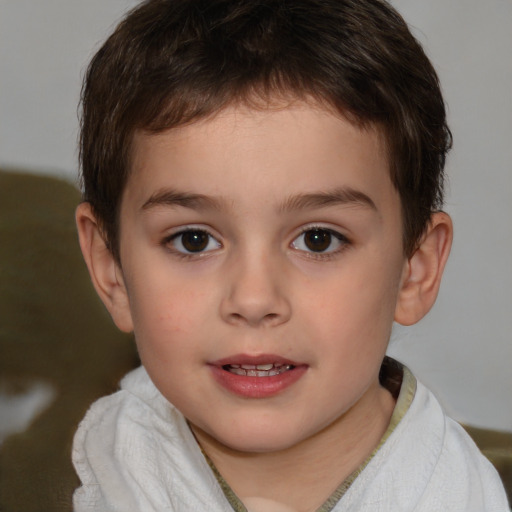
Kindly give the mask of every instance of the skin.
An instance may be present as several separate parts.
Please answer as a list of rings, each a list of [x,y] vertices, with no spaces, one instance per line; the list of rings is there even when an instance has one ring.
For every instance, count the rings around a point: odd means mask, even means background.
[[[84,203],[76,212],[81,244],[94,284],[119,328],[134,331],[141,359],[156,386],[187,418],[198,441],[236,493],[255,510],[281,510],[314,510],[371,453],[386,429],[395,404],[391,395],[379,385],[378,372],[388,344],[393,320],[409,325],[419,320],[433,305],[451,242],[452,225],[447,214],[435,213],[416,252],[409,259],[403,254],[400,199],[391,182],[383,138],[377,129],[361,130],[342,117],[310,104],[298,103],[281,108],[255,110],[232,106],[209,119],[155,135],[135,134],[132,171],[122,198],[120,232],[121,266],[117,265],[105,245],[90,206]],[[300,369],[296,380],[273,393],[247,397],[226,387],[218,377],[222,363],[263,355],[263,359],[284,358]],[[320,252],[307,243],[315,233],[327,242]],[[187,251],[187,240],[207,240],[198,252]]]

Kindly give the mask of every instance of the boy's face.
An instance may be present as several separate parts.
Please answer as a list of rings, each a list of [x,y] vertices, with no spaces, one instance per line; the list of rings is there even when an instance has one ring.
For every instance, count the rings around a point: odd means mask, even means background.
[[[232,107],[211,119],[156,135],[135,136],[133,166],[121,206],[120,247],[122,270],[119,274],[128,298],[123,328],[133,327],[143,364],[162,394],[182,411],[199,435],[213,439],[230,448],[243,451],[268,452],[292,447],[310,437],[327,435],[350,417],[356,426],[370,419],[384,398],[377,376],[388,342],[406,261],[403,255],[400,200],[390,180],[384,142],[376,130],[363,131],[328,111],[297,103],[288,108],[260,111]]]

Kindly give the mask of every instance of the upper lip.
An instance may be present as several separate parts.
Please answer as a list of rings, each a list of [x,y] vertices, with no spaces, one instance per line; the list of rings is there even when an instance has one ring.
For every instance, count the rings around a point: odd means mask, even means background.
[[[261,354],[257,355],[241,354],[237,354],[220,359],[210,363],[215,366],[238,365],[262,365],[271,363],[281,365],[299,366],[301,364],[294,361],[275,354]]]

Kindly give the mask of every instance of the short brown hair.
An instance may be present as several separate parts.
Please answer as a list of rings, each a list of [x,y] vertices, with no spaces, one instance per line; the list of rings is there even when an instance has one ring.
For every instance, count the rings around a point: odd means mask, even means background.
[[[80,157],[84,200],[90,202],[112,252],[119,261],[118,235],[120,203],[129,172],[131,144],[135,130],[158,132],[209,116],[236,102],[250,103],[255,97],[268,101],[277,96],[300,99],[311,98],[332,108],[360,126],[375,124],[381,128],[387,142],[391,178],[402,200],[404,251],[408,255],[412,254],[433,213],[442,207],[445,156],[451,145],[451,135],[446,120],[444,104],[435,70],[399,14],[382,0],[147,0],[129,13],[93,58],[86,73],[82,94]]]

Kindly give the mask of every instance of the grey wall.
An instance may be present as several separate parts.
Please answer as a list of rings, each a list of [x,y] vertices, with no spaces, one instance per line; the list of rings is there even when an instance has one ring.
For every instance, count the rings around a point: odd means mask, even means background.
[[[426,319],[412,328],[396,328],[389,352],[407,363],[423,381],[433,389],[454,417],[476,425],[512,430],[512,77],[512,2],[508,0],[394,0],[394,4],[402,13],[426,48],[440,75],[449,109],[449,117],[456,144],[448,162],[450,180],[446,208],[455,221],[455,243],[442,290],[436,306]],[[136,3],[132,0],[0,0],[0,166],[28,167],[38,172],[52,172],[76,180],[76,141],[77,127],[76,106],[84,67],[100,41],[106,36],[121,13]]]
[[[132,0],[0,0],[0,165],[7,165],[29,167],[35,170],[60,174],[74,180],[76,175],[77,105],[83,72],[94,51],[115,25],[116,20],[129,8],[137,3]]]
[[[448,410],[458,419],[476,424],[512,430],[512,58],[512,2],[505,0],[394,0],[394,4],[402,13],[426,48],[438,71],[448,105],[450,123],[454,136],[454,148],[448,160],[447,171],[450,178],[446,209],[453,216],[455,227],[454,245],[439,298],[431,314],[412,329],[399,329],[391,352],[407,362],[416,372],[442,399]]]

